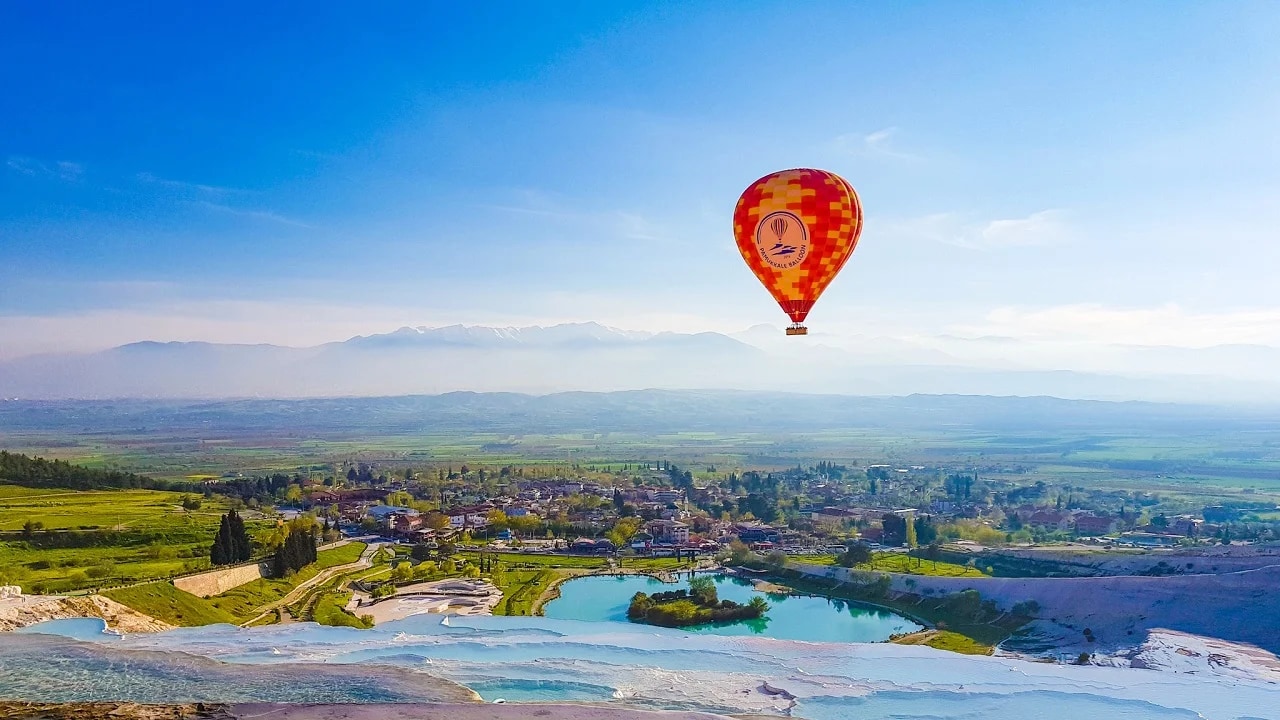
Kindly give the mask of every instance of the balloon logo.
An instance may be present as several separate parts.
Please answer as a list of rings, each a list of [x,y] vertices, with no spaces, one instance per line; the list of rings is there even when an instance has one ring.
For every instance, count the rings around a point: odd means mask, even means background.
[[[771,224],[774,232],[779,242],[781,242],[784,236],[788,224],[786,220],[781,217],[776,217]]]
[[[751,270],[792,320],[787,335],[807,335],[807,328],[802,324],[816,301],[852,255],[862,228],[861,206],[856,193],[848,182],[834,173],[811,169],[793,169],[770,174],[751,184],[741,195],[734,213],[734,234],[740,253]]]

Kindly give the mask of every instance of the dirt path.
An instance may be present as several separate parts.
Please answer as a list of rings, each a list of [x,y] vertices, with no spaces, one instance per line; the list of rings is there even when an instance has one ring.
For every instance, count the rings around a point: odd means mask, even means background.
[[[277,609],[290,605],[304,595],[310,589],[329,580],[338,575],[352,570],[368,568],[372,566],[371,558],[381,548],[383,544],[371,543],[364,549],[358,561],[325,569],[312,578],[299,584],[285,596],[279,600],[265,606],[258,615],[240,625],[243,627],[248,627],[258,622]]]

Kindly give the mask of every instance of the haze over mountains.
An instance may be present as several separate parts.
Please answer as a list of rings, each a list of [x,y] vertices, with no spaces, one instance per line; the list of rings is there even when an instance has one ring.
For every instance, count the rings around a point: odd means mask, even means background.
[[[592,322],[544,327],[502,328],[458,325],[438,328],[409,328],[310,347],[143,341],[93,353],[28,356],[0,363],[0,397],[35,399],[311,397],[429,394],[456,391],[546,393],[577,390],[608,391],[652,388],[749,390],[869,395],[947,394],[1048,395],[1066,398],[1214,403],[1280,403],[1280,382],[1273,369],[1280,366],[1280,349],[1264,346],[1218,346],[1204,349],[1113,345],[1073,353],[1071,347],[1047,347],[1007,338],[854,338],[817,335],[787,339],[779,327],[757,326],[740,333],[654,333],[620,330]]]

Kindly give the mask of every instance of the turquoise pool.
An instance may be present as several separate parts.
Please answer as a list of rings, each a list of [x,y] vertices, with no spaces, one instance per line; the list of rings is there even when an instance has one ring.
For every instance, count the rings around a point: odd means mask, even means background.
[[[922,629],[918,623],[888,611],[842,600],[819,597],[772,595],[756,592],[749,581],[727,575],[715,575],[720,598],[745,603],[754,595],[764,595],[771,607],[765,617],[757,620],[689,627],[685,631],[724,635],[758,635],[789,640],[835,642],[881,642],[894,634]],[[550,618],[571,620],[627,622],[626,612],[631,598],[636,592],[653,593],[687,587],[687,576],[678,584],[665,583],[647,576],[592,576],[570,580],[560,586],[560,597],[547,604],[543,612]]]

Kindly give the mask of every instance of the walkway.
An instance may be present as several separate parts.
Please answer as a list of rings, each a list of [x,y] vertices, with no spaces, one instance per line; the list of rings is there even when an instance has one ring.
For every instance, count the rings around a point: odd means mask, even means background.
[[[354,562],[325,569],[312,578],[299,584],[284,597],[279,600],[264,606],[260,614],[241,624],[241,627],[248,627],[261,620],[276,610],[291,604],[303,596],[310,589],[329,580],[338,575],[353,570],[367,568],[372,566],[372,557],[386,543],[370,543],[364,550],[358,560]]]

